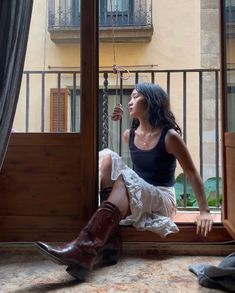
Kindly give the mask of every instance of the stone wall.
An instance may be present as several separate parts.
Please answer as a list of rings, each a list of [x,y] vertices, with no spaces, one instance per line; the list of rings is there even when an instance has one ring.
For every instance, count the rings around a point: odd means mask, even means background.
[[[219,68],[220,64],[220,46],[219,23],[219,0],[201,0],[201,68]],[[209,177],[215,176],[215,91],[214,82],[215,74],[207,73],[203,75],[203,94],[204,99],[203,103],[204,107],[203,112],[203,163],[204,167],[203,170],[203,174],[204,180]],[[221,172],[221,155],[219,152],[220,158],[220,174]],[[220,120],[219,123],[220,126]],[[220,136],[220,130],[219,133]]]

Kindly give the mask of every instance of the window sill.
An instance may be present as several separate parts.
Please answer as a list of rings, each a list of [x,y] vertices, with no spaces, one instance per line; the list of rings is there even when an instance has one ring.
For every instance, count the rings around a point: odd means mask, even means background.
[[[199,211],[177,211],[177,213],[174,219],[175,222],[178,223],[194,223],[196,219],[199,214]],[[221,212],[219,211],[211,211],[211,213],[214,223],[221,223]]]
[[[199,212],[178,212],[174,220],[179,228],[179,232],[177,233],[169,234],[167,237],[163,238],[154,233],[145,231],[138,231],[132,227],[126,227],[122,226],[121,231],[122,229],[122,237],[124,242],[156,242],[160,243],[167,242],[177,242],[205,243],[203,244],[210,243],[224,243],[233,240],[223,225],[221,221],[221,215],[216,212],[212,212],[214,220],[213,228],[211,232],[210,232],[206,238],[196,234],[196,225],[194,222]]]

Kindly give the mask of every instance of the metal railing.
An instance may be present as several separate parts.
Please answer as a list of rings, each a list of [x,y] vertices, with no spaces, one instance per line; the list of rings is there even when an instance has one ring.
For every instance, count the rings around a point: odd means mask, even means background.
[[[233,23],[234,25],[235,21],[235,6],[229,6],[225,8],[225,18],[227,23]]]
[[[99,0],[99,27],[110,27],[114,26],[118,27],[141,26],[150,26],[152,23],[152,0],[128,0],[130,1],[122,0],[117,1],[111,0]],[[48,25],[49,31],[54,29],[73,28],[80,28],[80,0],[60,0],[62,1],[49,0],[48,13]]]
[[[135,84],[141,82],[149,82],[158,83],[165,89],[169,96],[173,110],[182,129],[184,141],[195,151],[198,158],[197,166],[203,179],[211,177],[216,178],[215,195],[215,208],[220,208],[220,204],[218,195],[221,193],[219,183],[221,171],[220,152],[220,131],[219,127],[220,123],[219,102],[219,69],[175,69],[173,70],[131,70],[128,72],[120,72],[118,76],[110,70],[103,70],[99,72],[100,88],[99,105],[99,120],[100,148],[110,147],[122,155],[127,162],[130,162],[127,152],[121,140],[123,130],[131,124],[126,115],[119,124],[112,125],[110,117],[111,111],[116,103],[122,103],[124,107],[127,107],[129,96]],[[24,121],[24,126],[19,126],[15,120],[14,127],[16,131],[25,132],[50,132],[49,123],[51,113],[50,104],[51,95],[50,89],[57,89],[57,116],[61,118],[61,100],[62,90],[68,89],[68,115],[69,132],[75,132],[79,131],[80,116],[80,94],[79,90],[80,82],[80,71],[24,71],[20,97],[16,114],[16,118],[20,116]],[[184,190],[183,195],[187,198],[187,183],[185,178],[184,185]],[[59,119],[58,117],[56,132],[61,132]],[[187,200],[185,200],[184,208],[187,206]]]

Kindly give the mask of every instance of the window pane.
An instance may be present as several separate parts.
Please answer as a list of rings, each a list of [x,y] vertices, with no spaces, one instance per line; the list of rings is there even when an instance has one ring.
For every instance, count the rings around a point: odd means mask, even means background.
[[[128,9],[129,0],[107,0],[107,11],[110,12],[121,11],[119,12],[125,11],[129,10]]]

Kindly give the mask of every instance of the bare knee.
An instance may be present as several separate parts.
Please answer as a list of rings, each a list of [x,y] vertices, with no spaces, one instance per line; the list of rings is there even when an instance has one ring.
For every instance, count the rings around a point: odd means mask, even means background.
[[[110,171],[112,164],[112,162],[111,155],[107,154],[109,155],[105,155],[102,160],[102,162],[100,168],[101,173],[106,172],[108,168]]]
[[[127,189],[125,185],[125,182],[122,175],[120,175],[115,182],[113,186],[113,188],[109,198],[107,199],[117,206],[120,210],[123,218],[130,214],[129,199],[128,193]]]
[[[126,189],[125,183],[122,175],[119,175],[119,176],[116,180],[114,184],[114,187],[117,188],[125,188]]]
[[[108,187],[112,186],[113,185],[113,181],[111,179],[112,164],[112,160],[111,155],[105,155],[102,161],[102,163],[100,167],[101,181],[101,188]]]

